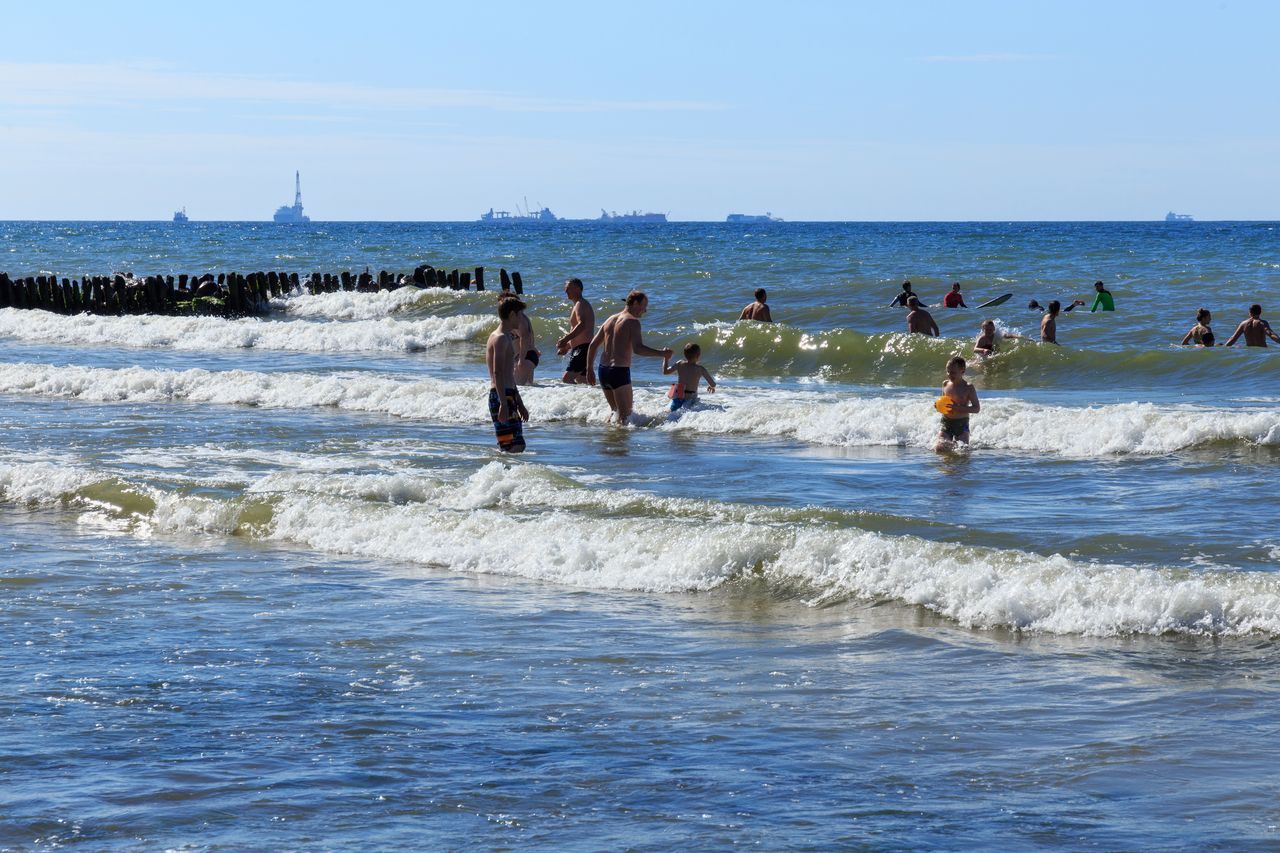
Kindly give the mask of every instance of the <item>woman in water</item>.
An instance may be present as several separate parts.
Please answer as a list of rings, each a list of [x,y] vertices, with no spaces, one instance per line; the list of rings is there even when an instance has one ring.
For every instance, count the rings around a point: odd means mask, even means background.
[[[1211,313],[1208,309],[1202,308],[1197,311],[1196,319],[1197,323],[1187,334],[1182,341],[1182,346],[1193,342],[1196,346],[1205,347],[1211,347],[1215,345],[1214,334],[1210,326],[1211,322]]]

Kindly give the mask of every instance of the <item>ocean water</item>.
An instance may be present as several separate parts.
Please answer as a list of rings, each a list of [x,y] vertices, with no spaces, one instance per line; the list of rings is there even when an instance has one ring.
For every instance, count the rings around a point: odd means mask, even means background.
[[[529,453],[503,458],[488,423],[482,343],[495,324],[493,294],[405,290],[282,298],[269,318],[79,317],[0,309],[0,521],[0,668],[0,849],[715,848],[812,849],[1274,849],[1279,846],[1280,538],[1280,350],[1179,348],[1202,306],[1223,342],[1255,301],[1280,314],[1280,226],[1273,223],[818,224],[516,227],[475,224],[34,223],[0,222],[0,268],[14,275],[411,269],[415,264],[521,270],[544,362],[527,400]],[[577,275],[602,319],[635,287],[650,294],[645,341],[659,347],[698,341],[720,391],[671,419],[657,360],[636,362],[638,426],[610,428],[598,389],[562,386],[553,341],[567,329],[563,279]],[[982,398],[968,455],[935,454],[936,398],[948,356],[969,353],[981,319],[1035,337],[1040,316],[1027,301],[1089,299],[1098,278],[1116,295],[1116,313],[1071,312],[1059,320],[1060,348],[1017,340],[970,373]],[[971,306],[1008,291],[1015,296],[991,311],[935,309],[943,339],[906,336],[902,310],[885,307],[907,277],[933,303],[958,279]],[[757,286],[767,287],[777,326],[733,322]]]

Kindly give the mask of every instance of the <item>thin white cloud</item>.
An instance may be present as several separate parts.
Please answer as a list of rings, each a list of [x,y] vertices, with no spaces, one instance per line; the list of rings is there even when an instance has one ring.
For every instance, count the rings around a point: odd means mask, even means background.
[[[982,54],[954,55],[937,55],[918,57],[919,61],[933,63],[997,63],[1049,61],[1061,59],[1060,55],[1051,54],[1012,53],[986,53]]]
[[[352,83],[306,81],[226,74],[199,74],[134,64],[81,64],[0,62],[0,104],[15,107],[40,107],[123,106],[145,102],[228,102],[370,110],[475,109],[507,112],[547,112],[551,113],[701,111],[724,109],[724,104],[674,99],[620,100],[533,97],[497,91],[372,86]]]

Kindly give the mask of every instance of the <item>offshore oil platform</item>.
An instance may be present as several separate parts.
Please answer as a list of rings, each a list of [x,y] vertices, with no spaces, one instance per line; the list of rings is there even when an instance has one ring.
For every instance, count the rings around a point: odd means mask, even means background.
[[[295,200],[293,206],[280,206],[276,211],[272,220],[277,223],[310,223],[309,217],[303,214],[303,206],[301,202],[300,181],[300,171],[295,171]]]

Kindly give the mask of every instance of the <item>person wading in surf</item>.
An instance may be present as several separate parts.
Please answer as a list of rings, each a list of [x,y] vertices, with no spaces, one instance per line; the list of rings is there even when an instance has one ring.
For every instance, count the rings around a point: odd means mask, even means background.
[[[671,348],[655,349],[642,344],[640,318],[647,312],[648,300],[643,292],[633,291],[626,297],[624,310],[608,318],[593,337],[587,353],[587,383],[594,386],[598,383],[595,365],[596,353],[600,353],[599,372],[599,384],[612,411],[611,418],[621,425],[627,423],[632,412],[633,390],[631,383],[631,362],[634,354],[669,359],[672,353]]]
[[[767,291],[763,288],[759,288],[754,291],[755,301],[746,306],[740,314],[739,320],[748,320],[769,323],[773,322],[770,309],[767,303]]]
[[[486,360],[490,378],[489,407],[500,451],[516,453],[522,452],[526,449],[521,422],[530,419],[516,386],[515,375],[515,349],[513,338],[519,325],[519,317],[525,306],[517,298],[501,300],[497,310],[501,325],[489,336],[486,347]]]
[[[923,308],[917,296],[911,296],[908,301],[908,306],[911,310],[907,316],[907,325],[909,333],[917,333],[935,337],[940,336],[940,330],[931,314]]]
[[[557,353],[561,355],[569,353],[569,361],[561,381],[570,384],[579,384],[587,382],[587,351],[595,330],[594,310],[588,301],[583,298],[583,282],[576,277],[568,280],[564,287],[565,295],[573,305],[569,321],[569,330],[557,343]]]
[[[1232,346],[1236,340],[1243,336],[1247,347],[1267,347],[1266,338],[1270,338],[1280,344],[1280,339],[1272,329],[1267,321],[1261,319],[1262,308],[1260,304],[1253,304],[1249,310],[1250,316],[1239,324],[1236,330],[1224,345],[1228,347]]]

